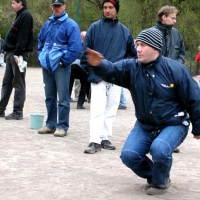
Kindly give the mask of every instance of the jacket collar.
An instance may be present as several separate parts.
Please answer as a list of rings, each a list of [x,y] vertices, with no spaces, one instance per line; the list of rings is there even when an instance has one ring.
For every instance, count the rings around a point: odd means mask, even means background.
[[[163,24],[159,21],[157,21],[157,24],[156,24],[160,31],[161,30],[163,32],[167,32],[167,33],[171,32],[171,30],[173,26],[171,25]]]
[[[68,18],[68,14],[64,11],[60,16],[56,16],[53,14],[50,18],[49,16],[49,21],[60,21],[61,22]]]
[[[24,7],[20,9],[17,13],[17,17],[25,10],[28,8]]]
[[[119,22],[119,20],[117,16],[114,20],[112,19],[107,18],[103,15],[102,19],[106,22],[110,22],[117,23]]]
[[[162,57],[161,53],[160,53],[156,60],[153,61],[147,64],[142,64],[143,67],[147,68],[154,67],[160,62]]]

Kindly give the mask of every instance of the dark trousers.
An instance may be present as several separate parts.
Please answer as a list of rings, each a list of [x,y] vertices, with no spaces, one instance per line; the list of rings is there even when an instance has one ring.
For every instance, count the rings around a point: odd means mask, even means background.
[[[21,114],[23,111],[23,110],[25,99],[26,88],[25,77],[26,71],[23,72],[23,73],[19,71],[19,69],[15,61],[14,56],[14,52],[7,52],[6,61],[6,68],[2,84],[1,96],[0,105],[0,110],[3,111],[5,110],[9,101],[10,96],[14,87],[15,90],[14,97],[13,113],[14,112]],[[25,53],[22,55],[25,61],[26,60],[28,59],[28,53]]]
[[[78,100],[77,105],[82,106],[84,104],[85,98],[87,91],[88,81],[87,83],[88,75],[82,68],[75,64],[73,64],[72,66],[71,64],[71,68],[70,85],[70,89],[69,87],[70,93],[70,97],[71,95],[74,82],[74,79],[79,79],[81,84],[81,87]]]
[[[87,82],[87,88],[86,93],[88,101],[89,100],[91,100],[91,83],[89,82]]]

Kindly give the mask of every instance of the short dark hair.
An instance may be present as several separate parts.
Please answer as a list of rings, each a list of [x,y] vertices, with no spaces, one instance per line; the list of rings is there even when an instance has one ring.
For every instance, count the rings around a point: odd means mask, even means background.
[[[27,7],[27,3],[26,0],[14,0],[18,3],[21,1],[23,6],[26,7]]]
[[[166,5],[162,7],[158,12],[157,17],[157,21],[161,21],[162,20],[162,16],[165,15],[167,16],[172,13],[176,13],[177,15],[178,11],[177,8],[173,6]]]

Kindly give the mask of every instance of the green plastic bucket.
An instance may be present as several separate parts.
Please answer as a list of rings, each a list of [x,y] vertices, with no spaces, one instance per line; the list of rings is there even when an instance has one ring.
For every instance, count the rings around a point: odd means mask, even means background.
[[[45,114],[39,114],[35,113],[37,114],[31,114],[30,117],[30,123],[31,129],[33,129],[37,130],[43,127],[44,115]]]

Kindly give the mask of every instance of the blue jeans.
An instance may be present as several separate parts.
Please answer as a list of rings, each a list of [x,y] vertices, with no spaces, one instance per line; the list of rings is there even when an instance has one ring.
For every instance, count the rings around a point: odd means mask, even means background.
[[[159,188],[168,188],[168,180],[170,175],[170,171],[172,164],[172,154],[175,149],[183,142],[186,137],[188,132],[189,126],[180,125],[168,126],[164,128],[160,131],[148,132],[145,131],[140,127],[136,124],[129,135],[123,147],[120,158],[121,158],[122,162],[136,174],[140,177],[147,179],[148,184],[150,182],[152,187]],[[150,153],[152,157],[152,160],[145,154]]]
[[[126,107],[127,105],[126,99],[124,91],[124,89],[122,86],[121,91],[120,102],[119,106]]]
[[[47,111],[47,115],[46,126],[52,129],[56,129],[56,128],[64,130],[68,130],[69,126],[69,122],[70,102],[69,87],[71,68],[70,66],[66,67],[59,65],[57,69],[51,74],[45,69],[43,67],[43,79],[45,86],[45,92],[46,100],[45,100]],[[58,102],[57,99],[57,95],[58,97]],[[58,112],[58,116],[57,118],[57,114]],[[58,117],[58,121],[57,123],[57,119]]]

